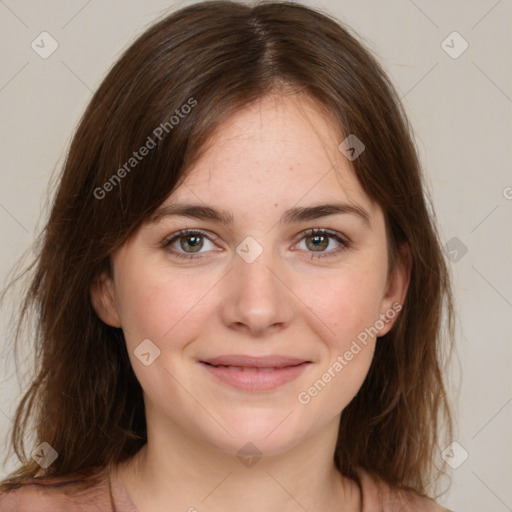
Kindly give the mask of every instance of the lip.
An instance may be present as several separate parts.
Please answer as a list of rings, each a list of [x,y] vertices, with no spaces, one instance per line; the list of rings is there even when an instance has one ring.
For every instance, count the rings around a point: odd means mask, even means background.
[[[250,391],[261,391],[274,389],[299,377],[311,362],[306,360],[293,357],[277,355],[258,357],[242,355],[227,355],[198,361],[211,375],[223,382],[238,389]]]

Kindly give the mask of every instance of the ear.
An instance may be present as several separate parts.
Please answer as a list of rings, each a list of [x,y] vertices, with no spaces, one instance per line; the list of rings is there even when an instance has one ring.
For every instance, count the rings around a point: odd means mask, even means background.
[[[105,323],[113,327],[121,327],[121,322],[119,317],[115,300],[113,280],[107,271],[103,271],[95,280],[90,289],[91,299],[93,307],[100,319]]]
[[[384,327],[380,329],[377,335],[379,337],[388,333],[391,329],[398,316],[399,311],[401,310],[405,300],[410,281],[412,263],[409,246],[404,242],[398,249],[393,267],[389,274],[385,292],[381,305],[381,314],[380,318],[384,321]]]

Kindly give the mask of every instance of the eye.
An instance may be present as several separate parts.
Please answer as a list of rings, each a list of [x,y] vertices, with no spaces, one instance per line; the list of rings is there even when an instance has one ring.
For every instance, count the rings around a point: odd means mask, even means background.
[[[194,230],[182,230],[171,235],[162,241],[161,246],[174,256],[184,259],[195,259],[202,258],[204,253],[210,250],[216,250],[211,235],[201,230]],[[350,241],[339,233],[333,231],[322,229],[311,229],[302,233],[299,245],[304,244],[300,249],[310,253],[312,258],[322,258],[335,256],[350,247]],[[209,248],[207,244],[211,244]]]
[[[208,243],[213,245],[213,242],[206,232],[199,230],[182,230],[164,239],[161,245],[176,257],[187,259],[202,258],[202,253],[212,249],[214,247],[208,247]],[[202,251],[200,250],[206,247],[206,251]]]
[[[350,247],[350,241],[339,233],[323,229],[310,229],[301,234],[302,237],[301,242],[306,251],[310,252],[312,258],[319,258],[335,256]]]

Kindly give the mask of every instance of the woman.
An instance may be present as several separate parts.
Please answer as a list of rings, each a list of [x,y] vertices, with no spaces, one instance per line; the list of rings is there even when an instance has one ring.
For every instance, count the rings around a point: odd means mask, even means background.
[[[88,106],[73,140],[42,241],[22,313],[39,315],[35,352],[39,370],[18,408],[11,440],[22,465],[2,483],[0,510],[217,511],[243,510],[444,511],[428,496],[444,468],[433,464],[441,433],[450,434],[451,423],[442,374],[443,312],[451,342],[452,308],[449,278],[422,183],[420,167],[406,119],[395,92],[379,65],[346,28],[322,13],[294,3],[261,3],[253,6],[219,1],[190,5],[163,19],[140,36],[111,70]],[[29,417],[36,423],[37,441],[27,456],[23,441]]]

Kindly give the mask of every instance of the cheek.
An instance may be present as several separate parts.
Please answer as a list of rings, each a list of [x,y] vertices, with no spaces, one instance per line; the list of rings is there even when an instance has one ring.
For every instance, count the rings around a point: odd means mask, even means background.
[[[310,311],[324,324],[324,328],[329,344],[341,349],[362,331],[374,325],[379,316],[384,283],[382,276],[385,272],[377,267],[360,268],[353,266],[349,268],[342,269],[337,273],[330,273],[311,282],[301,284],[300,297],[306,297],[304,301]]]
[[[375,345],[375,324],[379,317],[380,305],[385,279],[385,267],[381,264],[372,266],[364,265],[353,265],[340,270],[336,275],[330,274],[314,280],[312,286],[301,286],[300,297],[307,297],[306,304],[311,327],[322,341],[322,362],[308,386],[298,398],[301,404],[313,402],[312,408],[317,409],[317,415],[327,414],[331,416],[340,413],[358,392],[367,374],[372,361]]]
[[[118,291],[118,301],[123,329],[127,343],[130,347],[134,347],[144,339],[148,338],[154,340],[157,345],[162,345],[165,340],[173,339],[173,347],[177,347],[179,342],[175,334],[197,330],[202,323],[197,318],[205,314],[204,309],[209,304],[205,297],[214,284],[211,280],[192,275],[171,273],[168,268],[153,267],[135,261],[131,264],[127,263],[123,268]],[[129,269],[136,268],[137,273]]]
[[[155,403],[165,404],[168,399],[169,390],[174,389],[175,400],[183,410],[189,410],[194,414],[193,407],[188,398],[180,393],[180,388],[171,376],[182,374],[183,357],[187,344],[199,337],[204,329],[204,318],[208,315],[211,304],[208,300],[208,291],[214,287],[216,280],[192,275],[179,275],[161,267],[137,265],[134,261],[133,268],[137,268],[138,272],[131,272],[125,266],[122,283],[118,290],[122,327],[132,367],[143,389]],[[151,340],[160,350],[159,355],[146,367],[136,355],[142,351],[138,348],[145,339]],[[189,388],[185,377],[181,375],[180,380]]]

